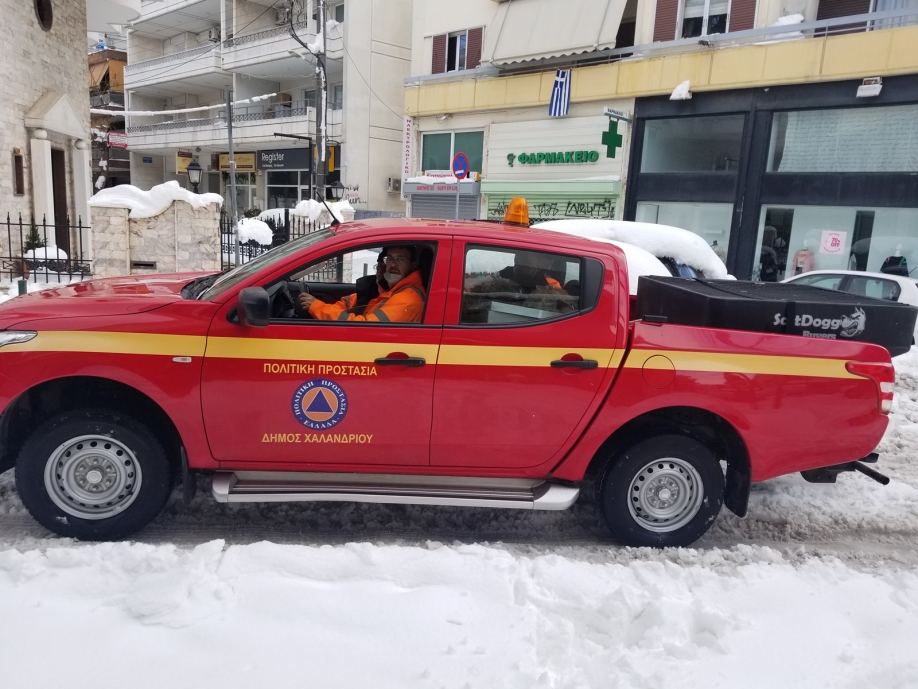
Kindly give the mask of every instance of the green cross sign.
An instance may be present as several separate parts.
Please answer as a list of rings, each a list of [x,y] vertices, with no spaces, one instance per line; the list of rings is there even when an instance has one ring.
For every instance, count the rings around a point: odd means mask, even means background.
[[[610,118],[608,131],[603,133],[601,140],[602,144],[606,146],[606,154],[607,158],[615,158],[615,149],[623,145],[623,137],[617,132],[618,122]]]

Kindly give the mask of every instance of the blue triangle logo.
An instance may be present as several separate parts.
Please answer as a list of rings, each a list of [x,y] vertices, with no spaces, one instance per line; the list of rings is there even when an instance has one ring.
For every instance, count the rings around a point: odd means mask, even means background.
[[[306,410],[307,413],[334,413],[328,402],[324,394],[320,389]]]

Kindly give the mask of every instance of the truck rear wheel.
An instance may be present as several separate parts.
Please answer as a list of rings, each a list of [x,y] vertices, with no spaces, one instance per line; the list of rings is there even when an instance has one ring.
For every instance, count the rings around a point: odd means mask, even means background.
[[[615,540],[629,546],[675,547],[688,546],[706,532],[720,511],[723,502],[724,476],[719,462],[710,450],[698,441],[679,435],[664,435],[640,441],[609,462],[604,471],[599,486],[599,502],[606,522]]]
[[[126,537],[142,528],[160,512],[171,492],[172,471],[164,450],[149,428],[128,416],[108,410],[95,409],[69,411],[51,418],[33,432],[23,446],[16,467],[17,489],[24,504],[35,520],[58,535],[86,540],[113,540]]]

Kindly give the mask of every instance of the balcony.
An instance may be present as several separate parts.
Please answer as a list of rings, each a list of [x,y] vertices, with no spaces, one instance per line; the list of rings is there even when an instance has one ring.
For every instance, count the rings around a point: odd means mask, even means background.
[[[210,44],[200,47],[130,64],[125,67],[125,90],[142,92],[157,85],[180,81],[200,88],[221,89],[232,75],[222,70],[220,44]]]
[[[303,101],[294,101],[287,103],[257,105],[235,108],[233,123],[234,144],[245,145],[275,141],[274,133],[294,134],[308,136],[315,135],[315,108]],[[127,128],[129,150],[150,150],[166,148],[210,147],[225,148],[227,143],[226,109],[215,110],[215,117],[177,120],[150,124],[132,125]],[[334,126],[329,127],[330,135]],[[330,124],[334,125],[335,117]]]
[[[277,75],[288,75],[293,78],[304,74],[303,60],[291,55],[291,51],[300,54],[306,53],[302,45],[290,36],[289,27],[285,25],[262,31],[234,36],[224,41],[222,45],[223,65],[224,70],[244,73],[260,77],[271,76],[276,79]],[[343,27],[339,26],[326,37],[326,52],[329,60],[339,60],[343,55]],[[317,38],[314,32],[308,29],[312,22],[302,21],[293,25],[302,42],[309,44]],[[312,58],[307,53],[306,58],[311,62]]]

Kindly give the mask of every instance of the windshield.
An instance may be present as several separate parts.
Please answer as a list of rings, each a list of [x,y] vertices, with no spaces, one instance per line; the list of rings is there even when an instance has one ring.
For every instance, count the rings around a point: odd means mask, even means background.
[[[256,272],[272,264],[283,260],[299,250],[335,235],[330,229],[321,229],[276,247],[248,262],[232,269],[221,275],[210,288],[201,294],[197,299],[204,300],[209,300],[221,294],[252,275]]]

